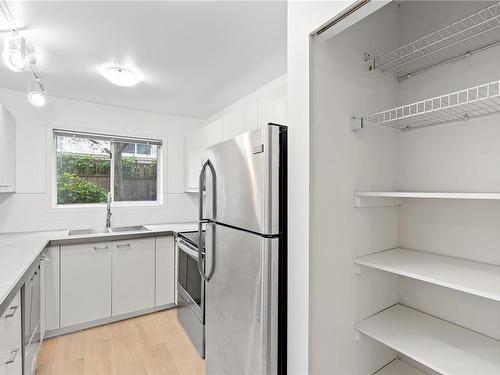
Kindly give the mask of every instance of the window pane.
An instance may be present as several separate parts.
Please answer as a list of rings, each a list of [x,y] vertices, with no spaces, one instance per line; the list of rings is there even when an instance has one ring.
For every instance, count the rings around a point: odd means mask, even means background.
[[[57,174],[57,204],[75,204],[98,203],[105,202],[110,188],[110,142],[100,139],[96,139],[72,136],[65,136],[57,135],[56,140]]]
[[[124,144],[123,154],[124,153],[136,154],[135,153],[135,144]]]
[[[150,155],[151,153],[151,145],[143,144],[137,144],[137,154],[146,155]]]
[[[146,155],[138,153],[135,155],[131,155],[125,152],[127,143],[113,142],[114,152],[114,201],[157,201],[157,158],[159,146],[143,144],[137,144],[137,150],[146,150],[148,147],[150,152]]]

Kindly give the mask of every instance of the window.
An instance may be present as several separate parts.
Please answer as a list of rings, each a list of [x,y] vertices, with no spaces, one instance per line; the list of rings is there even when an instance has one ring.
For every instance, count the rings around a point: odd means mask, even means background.
[[[158,201],[158,173],[160,149],[162,145],[161,141],[121,137],[105,135],[72,132],[56,130],[54,132],[56,148],[56,179],[57,205],[80,204],[93,204],[106,202],[109,191],[114,202],[135,202]]]

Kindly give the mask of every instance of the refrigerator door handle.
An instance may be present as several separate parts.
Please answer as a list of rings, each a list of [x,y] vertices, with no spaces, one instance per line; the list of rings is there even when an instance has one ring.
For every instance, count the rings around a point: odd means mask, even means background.
[[[203,267],[203,261],[204,263],[207,255],[203,256],[203,252],[201,247],[201,243],[198,243],[198,270],[202,278],[207,282],[211,279],[215,270],[215,227],[217,202],[216,201],[217,197],[216,192],[216,174],[215,169],[211,161],[207,160],[203,165],[200,173],[199,182],[199,213],[198,230],[199,236],[201,239],[202,231],[202,227],[204,223],[214,225],[212,233],[212,249],[211,266],[208,276]],[[203,218],[203,188],[206,178],[206,173],[207,167],[209,168],[212,176],[212,219],[207,219]]]

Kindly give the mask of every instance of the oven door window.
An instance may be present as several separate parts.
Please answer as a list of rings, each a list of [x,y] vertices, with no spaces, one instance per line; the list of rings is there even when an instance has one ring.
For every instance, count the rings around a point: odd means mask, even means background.
[[[201,277],[198,270],[198,264],[197,259],[192,258],[191,256],[187,256],[187,273],[186,290],[196,304],[201,308]]]
[[[187,291],[187,268],[188,260],[189,256],[183,251],[179,249],[178,256],[178,281],[180,285],[183,289]]]

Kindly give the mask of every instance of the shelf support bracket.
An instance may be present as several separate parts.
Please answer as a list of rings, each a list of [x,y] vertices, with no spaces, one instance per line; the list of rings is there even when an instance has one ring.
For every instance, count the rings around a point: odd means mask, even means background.
[[[364,128],[363,120],[362,116],[351,115],[351,130],[354,132],[358,131]]]

